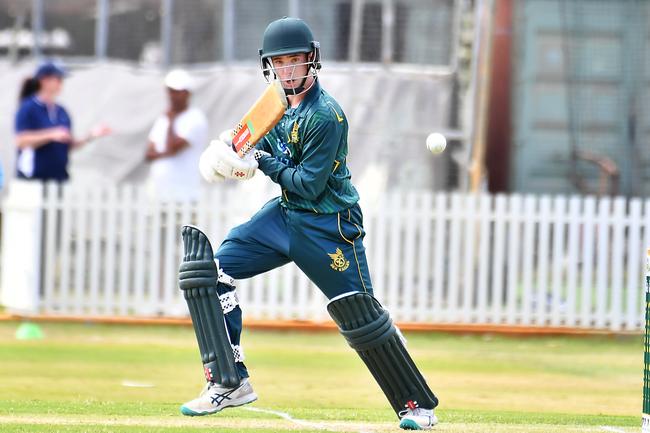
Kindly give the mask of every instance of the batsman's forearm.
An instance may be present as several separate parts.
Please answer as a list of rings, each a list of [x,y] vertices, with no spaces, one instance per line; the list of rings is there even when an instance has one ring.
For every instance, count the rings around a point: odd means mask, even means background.
[[[258,160],[258,168],[274,182],[279,184],[279,179],[280,175],[285,169],[289,168],[287,165],[279,161],[272,156],[268,155],[269,156],[264,156]]]
[[[324,183],[323,185],[315,179],[304,179],[299,170],[288,166],[280,161],[270,156],[262,157],[258,162],[259,169],[282,187],[287,190],[309,200],[313,200],[317,198],[324,189]]]

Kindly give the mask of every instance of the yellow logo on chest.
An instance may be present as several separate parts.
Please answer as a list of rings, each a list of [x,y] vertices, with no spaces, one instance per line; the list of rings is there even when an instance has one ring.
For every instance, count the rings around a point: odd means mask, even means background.
[[[332,263],[330,265],[331,268],[340,272],[347,270],[350,264],[350,263],[345,257],[341,249],[337,248],[335,253],[333,254],[328,253],[328,256],[332,259]]]
[[[299,137],[298,133],[299,131],[299,126],[297,122],[294,122],[294,124],[291,132],[288,139],[288,142],[293,144],[297,144],[299,141]]]

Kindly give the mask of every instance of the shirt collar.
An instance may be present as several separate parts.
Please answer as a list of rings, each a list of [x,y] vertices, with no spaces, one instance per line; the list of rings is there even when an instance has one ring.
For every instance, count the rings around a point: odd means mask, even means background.
[[[294,109],[296,114],[301,114],[305,112],[312,104],[316,100],[320,94],[321,88],[318,79],[315,79],[314,83],[311,88],[307,92],[304,98],[299,105],[299,106]]]
[[[35,103],[40,106],[43,107],[50,109],[54,109],[58,107],[57,106],[56,102],[54,102],[51,104],[47,103],[39,98],[36,94],[32,98]]]

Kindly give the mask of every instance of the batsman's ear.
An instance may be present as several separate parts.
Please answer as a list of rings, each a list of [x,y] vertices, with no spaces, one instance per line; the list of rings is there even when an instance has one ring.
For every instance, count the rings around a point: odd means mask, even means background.
[[[316,41],[312,41],[312,45],[313,49],[311,53],[313,57],[309,60],[313,63],[316,70],[320,70],[321,68],[321,61],[320,46],[320,42]]]
[[[269,59],[262,56],[264,50],[260,49],[259,50],[260,62],[260,66],[264,77],[267,82],[271,82],[271,76],[272,66]],[[275,79],[275,72],[273,75],[273,79]]]

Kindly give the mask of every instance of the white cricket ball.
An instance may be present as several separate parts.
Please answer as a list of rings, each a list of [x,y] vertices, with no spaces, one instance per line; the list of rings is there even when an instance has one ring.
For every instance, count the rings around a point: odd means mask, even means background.
[[[434,154],[439,154],[444,151],[446,147],[447,141],[444,135],[436,132],[437,133],[432,133],[427,136],[426,141],[426,146],[429,151]]]

